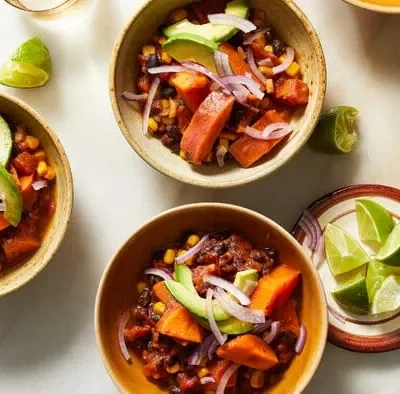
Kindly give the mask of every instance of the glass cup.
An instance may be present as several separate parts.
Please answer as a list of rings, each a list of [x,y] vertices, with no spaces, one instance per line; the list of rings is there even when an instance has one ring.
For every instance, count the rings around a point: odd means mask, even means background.
[[[34,13],[41,14],[49,14],[63,11],[78,0],[4,0],[9,4],[21,10]]]

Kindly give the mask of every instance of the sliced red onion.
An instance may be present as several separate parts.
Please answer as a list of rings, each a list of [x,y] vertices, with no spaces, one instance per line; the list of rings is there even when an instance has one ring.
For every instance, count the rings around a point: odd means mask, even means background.
[[[305,326],[303,325],[301,325],[298,338],[295,347],[295,352],[298,354],[300,354],[304,348],[307,338],[307,330]]]
[[[321,235],[317,244],[313,258],[313,261],[314,265],[318,266],[321,261],[325,258],[325,240],[323,235]]]
[[[223,53],[219,51],[215,51],[214,54],[214,60],[218,74],[221,77],[225,76],[225,70],[222,63],[222,57]]]
[[[209,355],[209,353],[208,353],[210,349],[216,341],[214,335],[209,335],[201,344],[196,347],[193,353],[189,356],[188,360],[188,364],[191,365],[200,365],[201,362],[206,355],[210,356]],[[217,341],[217,346],[219,345]]]
[[[242,31],[248,33],[257,29],[257,26],[248,20],[243,18],[228,14],[214,14],[208,15],[208,19],[212,24],[233,26]]]
[[[184,67],[179,65],[162,65],[164,66],[160,66],[149,68],[148,69],[149,74],[172,73],[174,73],[187,71],[188,70]]]
[[[181,264],[199,252],[207,241],[208,241],[209,236],[205,234],[195,246],[187,251],[187,252],[180,256],[176,257],[175,262],[177,264]]]
[[[276,321],[271,324],[271,328],[269,332],[264,334],[263,337],[264,341],[268,344],[270,344],[275,338],[279,332],[280,328],[280,322],[278,321]]]
[[[237,101],[241,104],[245,104],[247,100],[247,95],[246,95],[241,92],[237,90],[234,90],[232,93],[235,97]]]
[[[1,202],[0,205],[0,212],[5,212],[6,211],[6,207],[4,202]]]
[[[313,241],[314,243],[312,227],[309,222],[301,218],[298,223],[298,226],[304,231],[305,235],[305,240],[304,245],[306,245],[311,251],[313,248]]]
[[[225,76],[232,75],[233,75],[233,72],[231,68],[228,55],[224,53],[222,53],[221,59],[223,68],[224,70]]]
[[[298,225],[302,228],[309,240],[309,246],[312,252],[316,250],[320,239],[322,235],[322,230],[318,220],[309,210],[304,210],[303,214],[298,223]]]
[[[221,378],[219,382],[217,387],[216,394],[224,394],[229,381],[231,378],[236,372],[240,367],[240,365],[238,364],[232,364],[224,373]]]
[[[228,152],[228,150],[225,146],[221,145],[219,145],[216,150],[216,157],[218,165],[221,169],[225,164],[225,157]]]
[[[252,330],[252,334],[261,334],[265,332],[266,330],[270,328],[272,323],[271,320],[269,320],[262,324],[259,324]]]
[[[143,272],[147,275],[151,275],[158,276],[164,279],[165,280],[172,280],[173,278],[173,276],[168,272],[162,269],[158,268],[151,268],[147,269]]]
[[[245,85],[250,91],[253,94],[259,99],[261,99],[264,97],[264,93],[260,90],[261,86],[261,85],[256,82],[252,79],[248,77],[239,75],[234,75],[236,76],[228,76],[221,78],[221,81],[226,84],[238,84]]]
[[[35,181],[32,185],[32,188],[36,191],[38,191],[46,187],[47,187],[48,184],[46,180],[37,180],[39,181]]]
[[[140,94],[136,94],[126,91],[122,93],[122,96],[125,100],[130,101],[138,101],[138,102],[142,101],[146,101],[148,97],[148,94],[146,93]]]
[[[227,295],[223,290],[218,288],[215,292],[215,298],[224,310],[231,315],[242,321],[250,323],[265,323],[265,316],[263,311],[259,310],[252,309],[246,308],[238,304],[227,296]]]
[[[265,140],[273,140],[277,139],[282,138],[291,133],[292,131],[291,126],[286,123],[280,122],[276,122],[278,123],[273,123],[269,125],[262,131],[256,129],[249,126],[245,128],[244,132],[250,136],[256,139]]]
[[[260,66],[262,66],[273,67],[274,65],[274,64],[272,60],[273,59],[267,58],[260,60],[256,63]]]
[[[131,357],[126,345],[124,334],[125,329],[128,321],[130,317],[130,311],[126,311],[121,317],[118,326],[118,342],[120,350],[124,358],[127,362],[131,362]]]
[[[203,385],[210,383],[216,383],[216,381],[214,377],[210,376],[208,376],[200,378],[200,383]]]
[[[243,293],[247,295],[248,296],[250,296],[254,291],[258,285],[258,282],[254,281],[252,281],[248,280],[245,285],[244,290],[243,288]]]
[[[266,29],[262,29],[254,33],[244,40],[243,43],[244,45],[248,45],[250,44],[258,38],[263,35],[264,35],[265,32],[268,31],[268,28],[264,28]]]
[[[251,48],[249,47],[248,47],[246,52],[247,56],[247,61],[250,67],[250,68],[254,74],[259,80],[263,82],[264,85],[268,84],[267,83],[267,79],[264,75],[258,68],[257,64],[256,64],[253,52]]]
[[[227,291],[237,299],[242,305],[246,305],[246,306],[250,304],[250,298],[245,294],[236,286],[232,283],[220,277],[219,277],[212,275],[206,275],[203,279],[204,282],[207,282],[213,285],[223,289]]]
[[[210,346],[207,353],[208,359],[211,360],[213,359],[213,356],[219,346],[219,342],[216,339],[214,335],[212,335],[213,339],[213,341]]]
[[[227,85],[223,82],[221,78],[220,78],[205,67],[193,62],[182,62],[182,66],[186,68],[191,70],[196,71],[205,75],[209,78],[215,82],[221,87],[229,91],[229,89]]]
[[[251,111],[257,113],[261,112],[260,111],[259,109],[253,106],[246,104],[241,104],[245,107]]]
[[[227,339],[227,335],[223,335],[219,329],[219,328],[214,318],[213,309],[213,300],[214,292],[212,289],[208,289],[206,295],[206,315],[212,332],[219,343],[221,346],[225,343]]]
[[[286,57],[282,63],[282,64],[279,65],[272,68],[274,75],[284,72],[293,62],[295,58],[295,52],[292,47],[287,47],[286,50]]]
[[[143,134],[147,134],[148,130],[148,124],[152,105],[157,92],[157,90],[160,84],[160,79],[156,78],[155,78],[150,88],[150,89],[143,113],[143,123],[142,130]]]

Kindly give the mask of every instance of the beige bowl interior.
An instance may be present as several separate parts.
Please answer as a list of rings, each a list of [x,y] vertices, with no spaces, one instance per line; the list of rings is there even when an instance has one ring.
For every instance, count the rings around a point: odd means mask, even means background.
[[[282,380],[268,392],[275,394],[301,393],[313,375],[320,361],[325,346],[327,331],[327,316],[325,298],[316,270],[303,250],[295,240],[277,224],[263,216],[252,211],[231,205],[210,203],[189,205],[165,212],[144,225],[128,239],[108,265],[101,281],[96,300],[95,323],[97,341],[103,361],[111,377],[121,392],[140,394],[158,394],[164,392],[146,379],[142,372],[141,362],[136,358],[132,364],[126,363],[119,351],[117,336],[118,319],[125,310],[133,305],[138,296],[136,289],[137,282],[141,280],[141,273],[144,265],[150,261],[153,252],[177,240],[187,230],[200,230],[208,232],[225,229],[248,236],[256,245],[277,247],[282,262],[298,268],[302,273],[302,301],[301,320],[308,328],[308,341],[302,354],[296,358]]]
[[[49,159],[51,166],[56,170],[56,210],[53,218],[39,250],[27,260],[0,274],[0,297],[12,292],[16,290],[31,280],[48,264],[58,248],[64,236],[71,214],[73,202],[73,186],[71,173],[69,163],[63,147],[54,132],[48,127],[46,123],[33,109],[23,102],[4,93],[0,93],[0,114],[5,115],[11,119],[23,123],[27,125],[31,134],[39,138]]]
[[[378,12],[387,13],[400,14],[400,0],[343,0],[350,4],[354,5],[358,7],[367,9]]]
[[[233,163],[220,169],[216,166],[204,166],[200,168],[192,166],[163,146],[157,138],[144,136],[141,131],[142,117],[137,104],[128,103],[120,97],[124,90],[134,91],[134,81],[138,71],[136,56],[155,31],[158,26],[165,22],[169,11],[188,2],[187,1],[173,0],[166,2],[162,0],[154,0],[147,3],[123,30],[115,46],[112,58],[110,74],[110,96],[117,121],[125,137],[131,145],[146,162],[166,175],[186,183],[208,187],[228,187],[250,182],[274,171],[292,157],[306,142],[311,135],[321,110],[326,88],[326,71],[323,52],[316,33],[307,18],[291,0],[255,0],[251,2],[253,7],[264,9],[268,17],[268,21],[278,30],[280,36],[297,51],[304,74],[304,80],[309,84],[311,91],[310,101],[305,111],[298,114],[293,121],[295,131],[287,143],[283,144],[252,168],[244,169]]]

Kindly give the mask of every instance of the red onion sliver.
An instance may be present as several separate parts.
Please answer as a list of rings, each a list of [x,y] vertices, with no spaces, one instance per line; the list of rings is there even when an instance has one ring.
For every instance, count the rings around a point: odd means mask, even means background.
[[[227,386],[230,379],[234,374],[240,368],[240,364],[232,364],[224,373],[221,378],[219,382],[217,387],[216,394],[224,394],[226,387]]]
[[[156,78],[155,78],[150,88],[150,89],[143,113],[143,121],[142,130],[143,134],[147,134],[148,130],[148,123],[149,121],[152,104],[154,100],[158,88],[160,84],[160,79]]]
[[[177,264],[181,264],[199,252],[207,241],[208,241],[209,236],[205,234],[195,246],[187,251],[187,252],[180,256],[176,257],[175,262]]]
[[[37,180],[39,181],[35,181],[32,185],[32,188],[36,191],[38,191],[46,187],[47,187],[48,184],[46,180]]]
[[[208,15],[208,19],[212,24],[223,25],[233,26],[242,31],[248,33],[257,29],[257,26],[248,20],[243,18],[232,15],[227,14],[214,14]]]
[[[276,321],[271,324],[271,330],[263,335],[263,338],[266,343],[269,344],[273,341],[279,332],[280,328],[280,322],[278,321]]]
[[[213,341],[210,346],[207,353],[209,361],[213,359],[213,356],[219,346],[219,342],[216,339],[214,335],[212,335],[213,339]]]
[[[127,362],[131,362],[131,357],[126,345],[124,334],[125,329],[130,316],[130,311],[126,311],[121,317],[118,326],[118,342],[120,349],[121,352],[124,358]]]
[[[313,262],[315,266],[318,266],[321,261],[325,258],[325,239],[323,235],[321,235],[317,244],[315,252],[313,259]]]
[[[179,65],[163,65],[165,66],[161,66],[153,67],[148,69],[149,74],[172,73],[175,73],[187,71],[188,70],[184,67]]]
[[[313,236],[312,228],[310,224],[310,223],[302,218],[301,218],[298,223],[298,225],[305,233],[305,244],[311,251],[313,248],[313,241],[314,243]]]
[[[243,44],[245,45],[249,45],[250,44],[254,41],[259,37],[263,35],[268,29],[266,28],[261,30],[260,30],[254,33],[244,40]]]
[[[222,62],[222,65],[224,69],[225,76],[232,75],[233,75],[233,72],[231,68],[228,55],[222,52],[221,58]]]
[[[241,104],[245,107],[251,111],[257,113],[261,112],[260,111],[259,109],[253,106],[246,104]]]
[[[168,272],[162,269],[158,268],[150,268],[148,269],[147,269],[143,272],[147,275],[151,275],[158,276],[164,279],[165,280],[173,280],[173,276]]]
[[[287,47],[286,50],[286,57],[283,62],[283,63],[279,65],[272,68],[274,75],[284,72],[293,62],[295,58],[295,52],[292,47]]]
[[[148,94],[146,93],[140,94],[136,94],[126,91],[122,93],[122,96],[125,100],[130,101],[138,101],[138,102],[142,101],[146,101],[148,97]]]
[[[205,75],[215,82],[221,87],[229,91],[229,89],[224,82],[222,82],[221,78],[220,78],[209,70],[203,66],[200,65],[196,63],[190,62],[182,62],[182,66],[186,68],[191,70],[196,71]]]
[[[309,246],[311,251],[315,251],[318,245],[320,239],[322,235],[322,230],[320,224],[318,220],[309,210],[305,210],[302,216],[299,221],[299,225],[311,239]]]
[[[208,353],[213,345],[216,341],[214,335],[210,334],[200,345],[198,345],[188,359],[188,364],[191,365],[200,365],[201,361],[206,355],[210,355]],[[217,345],[218,347],[218,342]]]
[[[262,66],[273,67],[274,65],[273,61],[269,58],[265,58],[265,59],[260,60],[256,63],[260,66]]]
[[[232,295],[243,305],[249,305],[251,301],[249,297],[245,294],[237,287],[232,283],[222,278],[216,276],[210,275],[208,275],[203,278],[203,282],[207,282],[213,285],[223,289],[227,291]]]
[[[252,330],[252,334],[261,334],[265,332],[268,328],[270,328],[272,323],[271,320],[269,320],[265,322],[267,323],[259,324]]]
[[[261,131],[248,126],[245,128],[244,132],[250,136],[256,139],[266,140],[270,140],[282,138],[292,132],[289,124],[281,122],[276,122],[278,123],[273,123],[269,125],[263,130]]]
[[[231,315],[242,321],[250,323],[265,323],[265,316],[263,311],[259,310],[252,309],[246,308],[238,304],[234,301],[228,298],[226,293],[221,289],[218,288],[215,292],[215,298],[224,310]]]
[[[212,289],[208,289],[206,295],[206,313],[209,324],[212,332],[219,343],[221,346],[225,343],[227,339],[227,335],[223,335],[219,329],[217,324],[214,318],[213,309],[213,298],[214,292]]]
[[[218,51],[215,51],[214,54],[214,60],[218,74],[221,77],[225,76],[225,71],[222,62],[222,52]]]
[[[248,77],[246,76],[237,75],[233,76],[226,76],[220,79],[225,84],[238,84],[245,85],[250,91],[253,94],[259,99],[261,99],[264,97],[264,93],[260,90],[261,86],[259,83]]]
[[[227,148],[224,146],[223,145],[219,145],[216,150],[216,157],[218,165],[221,169],[225,164],[225,157],[228,152]]]
[[[210,376],[205,376],[207,377],[200,378],[200,383],[203,385],[210,383],[216,383],[216,381],[214,377]]]
[[[250,68],[256,77],[263,82],[264,85],[268,84],[267,83],[267,79],[264,75],[258,68],[257,64],[256,64],[253,52],[250,47],[248,47],[246,52],[247,56],[247,61],[250,67]]]
[[[295,352],[298,354],[300,354],[304,348],[305,344],[306,344],[307,334],[307,330],[305,326],[303,325],[301,325],[298,339],[297,340],[295,347]]]

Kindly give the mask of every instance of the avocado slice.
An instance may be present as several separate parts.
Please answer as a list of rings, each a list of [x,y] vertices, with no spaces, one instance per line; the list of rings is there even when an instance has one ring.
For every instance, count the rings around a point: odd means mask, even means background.
[[[227,40],[234,36],[239,31],[235,27],[223,25],[214,25],[210,23],[198,25],[192,23],[186,19],[185,19],[168,27],[163,30],[164,34],[169,38],[182,33],[187,33],[194,34],[215,42],[222,42]],[[231,15],[247,19],[249,10],[248,2],[245,0],[233,0],[226,5],[225,13]]]
[[[163,46],[165,52],[179,62],[189,61],[193,61],[204,66],[215,73],[217,72],[214,60],[214,52],[218,50],[218,45],[214,42],[198,35],[187,33],[180,33],[168,39]]]
[[[194,286],[193,282],[193,278],[191,270],[184,264],[177,264],[175,268],[174,277],[175,275],[175,280],[181,284],[189,291],[197,296],[198,296],[198,294]]]
[[[4,213],[4,217],[9,223],[15,227],[18,226],[21,219],[23,202],[21,194],[19,189],[17,185],[12,177],[3,165],[0,165],[0,192],[3,196],[6,209]]]
[[[12,142],[11,131],[8,124],[7,123],[1,115],[0,116],[0,139],[1,143],[0,148],[0,163],[1,165],[6,166],[9,160],[11,154],[12,148]]]

